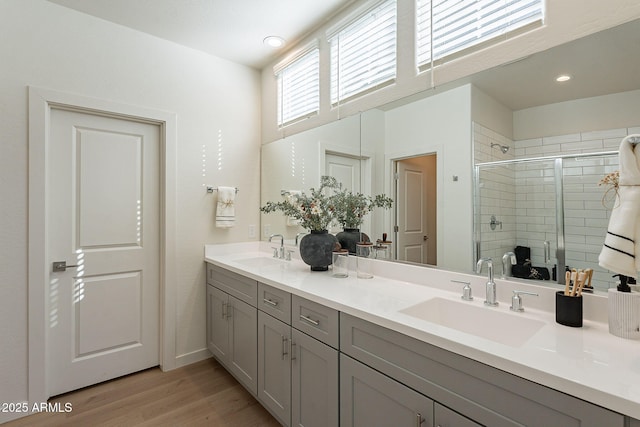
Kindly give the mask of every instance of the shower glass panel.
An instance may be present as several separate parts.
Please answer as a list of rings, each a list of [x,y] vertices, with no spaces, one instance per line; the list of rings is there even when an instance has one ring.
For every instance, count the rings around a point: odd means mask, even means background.
[[[612,155],[567,158],[563,159],[565,246],[566,264],[573,268],[582,268],[586,265],[594,269],[593,286],[598,289],[606,289],[615,285],[615,280],[611,277],[613,273],[598,266],[598,257],[604,241],[611,211],[613,207],[615,194],[611,191],[605,197],[606,188],[597,185],[605,175],[619,169],[619,159],[617,153]]]
[[[477,258],[490,256],[494,261],[498,274],[502,273],[501,259],[506,252],[513,252],[517,246],[528,248],[530,254],[527,258],[541,275],[545,268],[551,277],[553,268],[557,263],[556,255],[557,243],[555,160],[542,161],[516,161],[496,162],[478,165],[476,169],[476,246]],[[520,265],[525,260],[521,256]]]
[[[552,282],[563,283],[565,266],[579,269],[594,268],[593,287],[604,291],[614,283],[610,273],[598,266],[598,256],[603,243],[613,202],[613,193],[602,202],[606,189],[597,185],[605,175],[618,169],[618,157],[617,152],[581,154],[529,159],[520,159],[477,164],[475,171],[475,201],[474,206],[475,258],[492,257],[498,276],[502,271],[501,262],[503,255],[519,246],[525,248],[522,253],[529,253],[530,266],[535,267],[532,279],[540,280],[540,275]],[[523,269],[514,268],[514,275],[522,274]]]

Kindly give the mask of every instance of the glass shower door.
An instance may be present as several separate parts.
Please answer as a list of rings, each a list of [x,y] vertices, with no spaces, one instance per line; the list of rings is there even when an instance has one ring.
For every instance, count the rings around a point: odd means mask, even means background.
[[[598,266],[598,258],[604,241],[615,196],[615,192],[606,193],[606,188],[598,185],[601,179],[607,174],[619,170],[619,158],[617,154],[595,156],[567,158],[563,159],[565,242],[566,263],[569,267],[579,269],[590,268],[594,269],[592,284],[595,288],[605,289],[614,285],[615,281],[610,275],[614,274]]]
[[[561,180],[555,180],[559,174],[555,159],[546,160],[507,161],[476,165],[475,218],[476,258],[489,257],[493,259],[499,276],[502,271],[502,257],[507,252],[515,252],[518,246],[518,265],[512,269],[518,275],[531,275],[535,278],[554,280],[553,271],[555,266],[563,263],[562,245],[558,242],[558,231],[562,224],[562,219],[558,220],[558,200],[562,201],[562,197],[558,197],[558,191],[562,191]],[[532,271],[526,270],[527,266],[533,267]]]

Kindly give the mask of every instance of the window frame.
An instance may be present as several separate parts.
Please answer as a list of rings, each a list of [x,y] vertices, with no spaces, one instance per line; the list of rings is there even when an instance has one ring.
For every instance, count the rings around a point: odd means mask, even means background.
[[[326,37],[329,48],[330,67],[329,72],[329,97],[331,106],[336,107],[385,87],[395,84],[398,73],[398,9],[397,0],[377,0],[363,5],[348,17],[327,31]],[[392,41],[388,43],[389,51],[385,54],[392,55],[392,59],[384,63],[387,74],[383,73],[373,84],[364,86],[360,89],[347,91],[346,95],[341,92],[342,80],[341,75],[342,71],[340,57],[341,52],[340,37],[354,38],[354,30],[357,35],[359,31],[366,32],[371,32],[371,26],[362,25],[362,21],[370,19],[372,14],[380,11],[391,12],[390,21],[386,27],[392,26],[393,30],[389,32]],[[379,56],[385,51],[377,51],[375,56]],[[350,84],[357,83],[357,80],[352,80]]]
[[[314,42],[274,66],[273,70],[276,81],[276,123],[279,129],[317,115],[320,113],[320,92],[321,88],[320,81],[320,48],[316,40]],[[294,70],[312,56],[314,56],[310,64],[306,64],[306,68],[310,65],[314,67],[313,76],[309,79],[313,81],[309,88],[306,84],[302,85],[303,92],[297,94],[292,92],[287,95],[294,100],[296,96],[304,96],[305,100],[311,99],[312,108],[308,109],[301,109],[301,113],[286,115],[284,113],[286,101],[285,96],[286,85],[283,86],[287,71],[290,71],[295,77],[299,71],[303,71],[305,67],[300,70]],[[308,79],[310,78],[302,75],[302,79]],[[312,96],[309,95],[311,91],[315,92]]]

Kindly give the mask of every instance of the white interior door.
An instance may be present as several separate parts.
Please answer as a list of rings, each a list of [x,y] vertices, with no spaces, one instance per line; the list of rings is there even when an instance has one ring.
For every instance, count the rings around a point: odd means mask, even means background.
[[[157,125],[117,118],[52,108],[49,139],[51,143],[48,153],[48,233],[47,240],[50,265],[47,335],[47,380],[49,397],[153,366],[159,365],[159,241],[160,214],[159,181],[160,129]],[[64,260],[70,267],[56,271],[52,263]]]
[[[338,181],[342,183],[344,188],[351,191],[361,191],[361,177],[360,160],[361,159],[337,154],[325,153],[325,174],[331,176],[335,177]]]
[[[325,153],[325,174],[336,178],[338,182],[342,183],[344,188],[351,191],[360,191],[361,185],[361,170],[360,159],[344,155],[329,153]],[[330,232],[334,234],[342,230],[340,226],[334,224],[330,226]]]
[[[436,225],[436,155],[428,155],[396,161],[397,187],[396,191],[397,197],[397,231],[396,235],[398,252],[397,257],[401,260],[419,263],[437,264]]]

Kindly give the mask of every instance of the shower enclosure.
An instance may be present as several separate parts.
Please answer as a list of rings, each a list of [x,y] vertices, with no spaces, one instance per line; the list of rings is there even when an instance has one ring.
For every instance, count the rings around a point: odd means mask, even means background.
[[[505,252],[513,252],[517,246],[530,250],[530,264],[542,273],[548,272],[549,281],[563,284],[565,267],[581,269],[592,268],[594,272],[592,284],[595,289],[605,290],[614,284],[612,273],[598,266],[598,257],[604,241],[610,214],[615,198],[614,192],[599,184],[601,179],[607,174],[618,170],[618,152],[614,151],[589,154],[581,154],[519,159],[480,163],[475,166],[474,219],[474,255],[476,260],[482,257],[492,257],[498,275],[502,272],[501,261]]]

